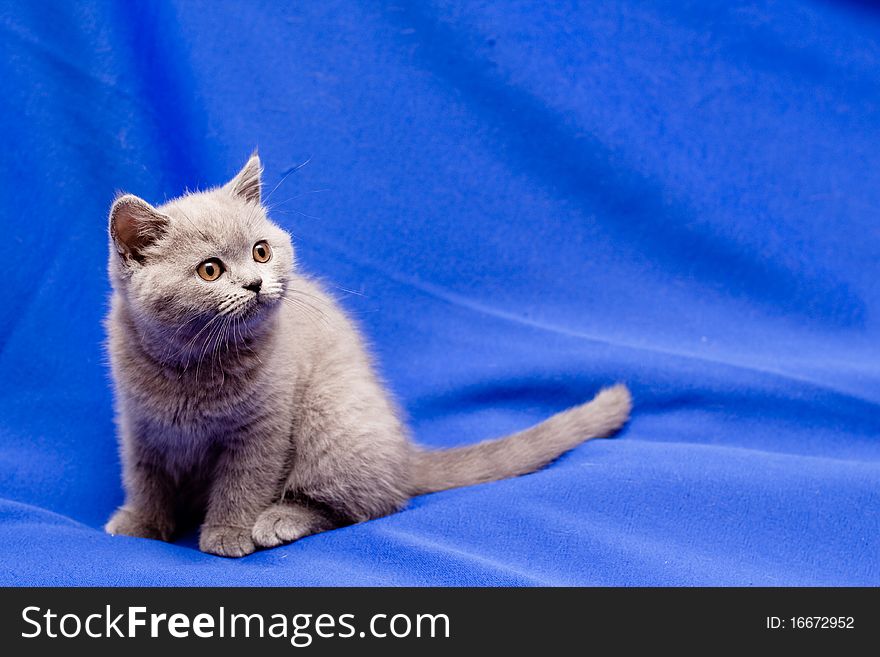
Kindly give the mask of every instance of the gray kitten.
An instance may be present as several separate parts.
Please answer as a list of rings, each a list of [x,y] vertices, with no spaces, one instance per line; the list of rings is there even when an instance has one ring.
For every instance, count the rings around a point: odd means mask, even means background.
[[[110,213],[110,276],[114,291],[107,321],[126,500],[105,525],[108,533],[169,540],[177,528],[201,522],[199,549],[221,556],[238,557],[333,528],[400,511],[412,496],[520,475],[537,470],[588,438],[607,436],[625,424],[632,404],[627,388],[621,384],[601,391],[591,402],[563,412],[534,427],[508,437],[456,449],[425,451],[412,443],[375,371],[356,327],[318,283],[299,272],[289,235],[269,220],[261,201],[261,162],[255,153],[234,179],[222,187],[181,197],[156,208],[132,194],[116,198]]]

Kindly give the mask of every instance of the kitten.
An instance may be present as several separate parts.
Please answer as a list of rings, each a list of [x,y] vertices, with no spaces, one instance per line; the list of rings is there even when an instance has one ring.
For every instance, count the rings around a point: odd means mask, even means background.
[[[106,325],[113,372],[126,500],[105,525],[108,533],[169,540],[177,528],[201,522],[199,549],[232,558],[341,526],[383,516],[403,508],[411,496],[532,473],[588,438],[610,435],[626,422],[631,406],[629,390],[621,384],[601,391],[590,403],[567,410],[534,427],[508,437],[456,449],[427,451],[412,444],[389,396],[376,375],[356,327],[318,283],[299,272],[289,235],[269,220],[261,201],[261,162],[255,153],[234,179],[222,187],[181,197],[156,208],[131,194],[118,197],[111,207],[109,273],[114,290]]]

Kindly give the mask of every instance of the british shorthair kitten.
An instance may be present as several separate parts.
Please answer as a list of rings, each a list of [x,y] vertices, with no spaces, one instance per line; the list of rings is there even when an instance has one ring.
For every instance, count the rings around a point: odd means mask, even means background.
[[[632,402],[623,384],[602,390],[591,402],[560,413],[534,427],[507,437],[455,449],[428,451],[413,444],[373,366],[356,327],[317,282],[300,272],[290,236],[269,219],[261,200],[261,162],[255,153],[233,180],[219,188],[183,196],[158,207],[128,193],[115,199],[109,217],[110,247],[109,272],[114,292],[106,325],[116,393],[117,418],[126,502],[108,520],[107,533],[170,540],[178,529],[201,523],[199,549],[216,555],[239,557],[319,532],[393,513],[406,505],[411,496],[520,475],[539,469],[587,439],[612,434],[626,422]]]

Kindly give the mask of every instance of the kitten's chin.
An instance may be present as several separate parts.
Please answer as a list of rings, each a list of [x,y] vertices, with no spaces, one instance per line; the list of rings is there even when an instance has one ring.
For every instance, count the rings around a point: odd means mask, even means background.
[[[274,316],[280,303],[280,296],[274,296],[270,297],[262,296],[256,296],[239,311],[236,314],[237,319],[242,322],[249,328],[255,328]]]

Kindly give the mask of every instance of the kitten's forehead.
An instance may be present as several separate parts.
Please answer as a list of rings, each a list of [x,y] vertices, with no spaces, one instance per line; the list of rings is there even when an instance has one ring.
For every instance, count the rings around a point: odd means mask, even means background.
[[[268,222],[261,208],[253,204],[243,202],[230,196],[221,189],[191,194],[172,200],[158,209],[171,218],[171,229],[173,239],[187,239],[219,246],[244,245],[253,241],[256,233],[267,227]]]

